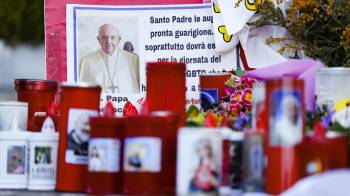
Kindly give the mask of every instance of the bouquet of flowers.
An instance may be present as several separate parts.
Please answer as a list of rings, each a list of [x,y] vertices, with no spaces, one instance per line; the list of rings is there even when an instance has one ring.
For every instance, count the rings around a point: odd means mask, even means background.
[[[321,123],[323,127],[329,130],[343,133],[344,134],[350,136],[350,99],[345,99],[336,103],[334,106],[326,105],[320,106],[322,107],[317,106],[315,112],[307,112],[306,116],[307,118],[307,127],[309,130],[313,128],[317,123]]]
[[[319,59],[325,64],[332,67],[339,66],[350,67],[350,1],[346,0],[291,0],[293,1],[283,0],[287,5],[285,9],[281,9],[279,5],[281,1],[264,0],[258,7],[255,19],[249,25],[258,28],[266,26],[276,26],[284,28],[288,33],[286,37],[268,37],[265,44],[271,45],[276,44],[280,46],[278,50],[282,55],[286,52],[294,54],[291,58],[301,58],[304,54],[314,59]]]
[[[252,87],[256,80],[252,78],[244,76],[240,78],[234,75],[225,83],[226,87],[224,91],[224,95],[220,98],[219,102],[214,104],[212,107],[213,109],[203,112],[194,106],[191,106],[187,112],[187,125],[198,126],[222,126],[229,127],[236,130],[243,130],[243,128],[251,126],[251,114],[252,92]]]

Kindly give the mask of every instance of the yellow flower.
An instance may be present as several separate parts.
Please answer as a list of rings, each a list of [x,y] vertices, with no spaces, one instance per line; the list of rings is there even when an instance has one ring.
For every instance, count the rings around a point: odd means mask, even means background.
[[[350,99],[345,99],[338,101],[334,106],[334,110],[337,112],[348,106],[350,103]]]

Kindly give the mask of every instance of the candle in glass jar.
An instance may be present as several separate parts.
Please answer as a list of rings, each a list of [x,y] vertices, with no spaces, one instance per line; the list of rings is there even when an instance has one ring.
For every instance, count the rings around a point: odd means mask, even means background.
[[[200,75],[200,92],[201,108],[205,111],[209,109],[211,105],[219,101],[219,98],[223,96],[225,87],[225,82],[230,79],[231,75],[230,73],[214,73],[210,74],[204,74]]]
[[[57,177],[56,190],[60,191],[75,192],[85,192],[86,188],[86,179],[88,155],[88,143],[90,131],[89,120],[90,117],[97,116],[99,110],[101,87],[99,86],[86,83],[72,84],[65,83],[61,85],[60,111],[59,126],[59,147],[58,160]]]
[[[268,115],[268,118],[264,118],[265,123],[263,124],[267,125],[266,148],[268,163],[266,167],[266,180],[265,191],[274,194],[278,194],[290,187],[298,180],[298,168],[299,162],[296,148],[302,141],[304,137],[304,116],[305,112],[304,91],[304,84],[302,80],[297,80],[290,78],[286,78],[282,79],[267,80],[265,87],[266,91],[265,110]]]
[[[170,111],[175,112],[180,115],[180,119],[179,124],[184,126],[185,122],[185,94],[186,90],[185,81],[185,71],[186,67],[184,63],[170,62],[162,62],[160,63],[147,63],[147,99],[150,112],[151,111]]]
[[[28,102],[29,111],[28,112],[28,130],[30,131],[39,132],[41,129],[43,121],[46,118],[41,116],[45,116],[49,106],[54,102],[55,95],[57,91],[58,87],[58,81],[47,80],[27,79],[16,79],[14,82],[18,97],[17,100],[23,102]],[[43,120],[38,120],[35,118],[40,118]],[[36,121],[40,121],[40,123],[36,123]]]
[[[89,157],[87,179],[87,185],[86,192],[90,194],[122,194],[122,176],[121,172],[122,166],[122,152],[124,132],[124,126],[125,120],[119,118],[97,117],[90,118],[91,133],[89,141],[89,151],[88,155]]]
[[[174,136],[177,132],[177,117],[176,115],[161,113],[156,113],[146,116],[142,116],[128,117],[126,120],[123,161],[123,194],[144,194],[151,195],[174,194],[175,190],[176,155],[176,140]],[[135,183],[135,179],[137,179],[137,183]]]

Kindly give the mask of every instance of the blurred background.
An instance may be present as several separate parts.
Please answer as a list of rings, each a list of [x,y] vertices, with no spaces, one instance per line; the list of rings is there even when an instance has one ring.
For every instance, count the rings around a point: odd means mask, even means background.
[[[0,0],[0,80],[0,101],[17,99],[13,81],[17,78],[22,78],[45,79],[45,57],[44,34],[44,0],[24,1],[26,0]]]

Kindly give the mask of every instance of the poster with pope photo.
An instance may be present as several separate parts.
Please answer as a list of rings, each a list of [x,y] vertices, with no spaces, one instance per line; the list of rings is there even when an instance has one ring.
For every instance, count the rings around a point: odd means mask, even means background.
[[[139,52],[138,31],[137,17],[117,17],[95,16],[81,16],[77,21],[77,44],[78,50],[77,48],[78,69],[75,74],[76,79],[81,82],[98,83],[102,88],[102,93],[140,94]]]
[[[102,88],[101,107],[105,106],[105,101],[112,101],[120,115],[124,105],[128,100],[139,109],[145,97],[147,87],[146,80],[146,62],[152,62],[176,61],[186,63],[186,104],[199,104],[199,75],[205,73],[212,73],[235,70],[237,66],[237,56],[233,53],[229,55],[217,53],[214,36],[212,8],[212,4],[165,5],[121,6],[67,4],[66,16],[67,50],[67,82],[81,82],[98,83]]]

